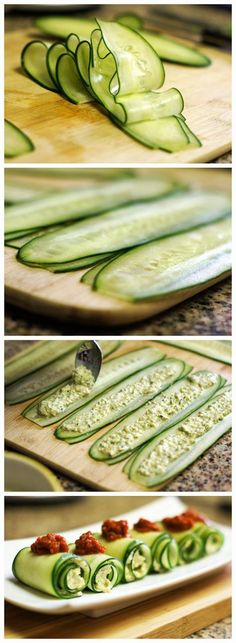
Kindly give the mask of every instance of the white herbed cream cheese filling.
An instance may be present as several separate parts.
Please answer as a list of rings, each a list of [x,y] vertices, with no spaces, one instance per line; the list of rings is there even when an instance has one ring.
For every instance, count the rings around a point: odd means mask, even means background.
[[[41,401],[38,406],[38,411],[40,415],[48,417],[57,415],[66,410],[68,406],[79,399],[89,395],[95,381],[91,371],[82,365],[72,371],[72,382],[60,388],[53,394],[44,400]]]
[[[84,587],[84,580],[82,576],[81,577],[81,572],[80,568],[77,568],[69,570],[66,578],[67,582],[67,585],[70,590],[76,590],[81,591]]]
[[[182,455],[193,447],[196,442],[216,424],[223,420],[231,411],[231,401],[229,392],[227,392],[209,402],[208,406],[200,410],[187,418],[180,426],[158,441],[158,443],[148,455],[140,464],[137,472],[144,476],[151,476],[165,473],[171,463],[175,461]]]
[[[96,577],[95,584],[96,589],[102,592],[109,592],[112,588],[112,581],[109,577],[112,573],[112,566],[108,564],[106,565],[105,565],[96,573]]]

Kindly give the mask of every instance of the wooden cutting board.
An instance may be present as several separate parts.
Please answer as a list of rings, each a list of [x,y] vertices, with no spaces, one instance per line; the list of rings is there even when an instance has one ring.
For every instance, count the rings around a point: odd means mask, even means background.
[[[17,250],[10,248],[5,248],[5,285],[6,301],[34,313],[73,322],[77,320],[86,322],[97,327],[117,326],[145,319],[174,306],[208,287],[222,278],[200,285],[193,289],[186,289],[180,293],[165,297],[155,302],[143,303],[130,303],[109,298],[91,290],[89,286],[79,282],[84,271],[78,271],[59,274],[53,274],[46,270],[27,267],[17,261],[15,257]],[[169,173],[174,177],[196,187],[230,190],[230,171],[224,170],[217,170],[217,177],[213,169],[196,170],[192,168],[183,170],[168,170],[168,179]],[[158,175],[167,173],[166,171],[158,170]]]
[[[230,569],[228,565],[224,570],[213,575],[158,597],[127,608],[115,613],[94,619],[89,618],[88,616],[71,614],[63,616],[52,616],[28,612],[12,605],[6,604],[5,637],[9,638],[78,639],[137,639],[160,638],[167,639],[172,638],[181,639],[231,615],[231,578]]]
[[[141,487],[128,479],[122,471],[123,463],[109,466],[105,463],[95,461],[89,457],[88,450],[96,438],[106,432],[112,425],[107,426],[89,439],[74,445],[69,445],[55,438],[54,434],[55,424],[42,429],[21,415],[22,410],[31,402],[29,402],[6,407],[5,420],[5,431],[6,443],[13,448],[28,454],[71,477],[81,481],[90,487],[108,491],[140,491]],[[227,365],[181,349],[158,342],[156,346],[168,356],[173,356],[184,360],[193,366],[195,370],[207,368],[220,373],[231,381],[231,367]],[[117,351],[117,355],[125,352],[129,349],[154,344],[149,341],[128,341]]]
[[[17,163],[126,163],[190,163],[210,161],[231,150],[231,93],[230,55],[207,47],[200,48],[211,58],[212,63],[209,67],[196,69],[174,64],[165,64],[166,78],[163,90],[175,86],[182,92],[185,103],[184,113],[189,126],[202,142],[202,147],[172,154],[157,150],[151,150],[126,135],[109,120],[94,103],[75,106],[52,92],[45,90],[24,76],[20,68],[20,54],[26,43],[40,36],[36,28],[32,27],[21,31],[15,31],[6,35],[5,77],[6,117],[29,135],[35,146],[35,150],[18,158]],[[16,159],[7,159],[8,163],[15,163]]]

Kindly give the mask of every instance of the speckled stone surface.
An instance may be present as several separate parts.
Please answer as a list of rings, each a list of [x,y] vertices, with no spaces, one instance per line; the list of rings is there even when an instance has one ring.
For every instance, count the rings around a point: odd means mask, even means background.
[[[230,616],[226,618],[203,629],[202,629],[188,637],[190,639],[196,639],[198,638],[209,639],[213,638],[218,639],[232,639],[232,620]]]
[[[199,294],[171,309],[143,322],[126,327],[119,327],[112,330],[112,334],[137,335],[157,335],[161,336],[170,335],[176,336],[217,335],[222,336],[231,334],[231,280],[227,279],[221,283]],[[93,332],[94,328],[76,323],[76,326],[51,320],[28,313],[12,306],[7,305],[5,313],[5,334],[9,336],[16,335],[30,336],[35,335],[87,335]],[[101,334],[109,334],[109,328],[95,328]]]

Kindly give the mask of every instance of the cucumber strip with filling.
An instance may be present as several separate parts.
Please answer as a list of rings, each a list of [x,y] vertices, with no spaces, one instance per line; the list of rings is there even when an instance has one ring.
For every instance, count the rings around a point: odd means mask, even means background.
[[[141,245],[155,239],[160,238],[199,226],[220,219],[228,214],[230,205],[227,196],[221,193],[197,192],[171,194],[160,199],[146,203],[134,204],[109,211],[101,215],[77,222],[45,235],[34,239],[23,247],[18,254],[18,260],[32,264],[53,264],[76,260],[108,252],[112,253]]]
[[[90,449],[90,455],[95,459],[108,461],[109,462],[115,464],[122,455],[128,457],[131,451],[150,440],[189,415],[196,409],[209,399],[218,389],[221,385],[221,376],[207,371],[198,371],[184,378],[182,378],[162,393],[157,394],[153,399],[134,412],[130,414],[99,438],[95,442]],[[70,417],[63,425],[70,426],[71,420]]]
[[[146,487],[150,487],[162,485],[170,479],[177,475],[192,463],[226,432],[229,431],[232,425],[231,408],[231,386],[224,387],[202,406],[186,418],[170,428],[163,433],[158,435],[140,450],[133,462],[129,474],[129,478],[137,483]]]
[[[134,538],[141,538],[150,547],[152,556],[152,571],[157,572],[164,572],[169,571],[177,566],[179,558],[178,544],[172,536],[165,531],[159,531],[161,532],[154,531],[142,532],[132,529],[130,535]]]
[[[34,146],[32,142],[28,136],[24,132],[11,122],[5,119],[4,122],[4,157],[9,158],[17,157],[30,152],[34,150]]]
[[[89,188],[80,189],[66,190],[62,193],[57,191],[34,202],[16,205],[6,209],[5,224],[5,231],[7,234],[13,232],[32,229],[32,222],[35,228],[40,228],[54,224],[62,223],[103,213],[107,210],[118,208],[119,206],[138,201],[147,201],[164,195],[173,190],[175,185],[172,180],[168,180],[164,178],[142,179],[139,177],[122,178],[113,182],[109,182]]]
[[[212,340],[208,341],[196,340],[186,340],[174,341],[164,340],[164,343],[170,344],[182,349],[196,353],[227,364],[232,364],[232,342],[227,340]]]
[[[56,430],[55,435],[60,439],[65,439],[75,438],[80,441],[85,439],[103,427],[111,423],[142,405],[182,376],[184,363],[173,358],[163,359],[164,353],[159,358],[160,363],[155,363],[149,366],[135,374],[130,376],[111,388],[83,407],[83,409],[67,418]]]
[[[170,62],[178,63],[195,66],[205,66],[210,64],[210,59],[199,51],[199,50],[160,33],[154,33],[142,28],[137,22],[142,19],[138,16],[132,16],[132,22],[130,13],[127,15],[117,15],[115,19],[120,23],[140,31],[141,34],[157,52],[161,58]],[[90,40],[91,31],[96,28],[96,21],[91,19],[90,20],[77,17],[58,16],[44,16],[37,19],[35,24],[42,32],[50,35],[64,39],[72,32],[76,34],[83,40]]]
[[[89,581],[90,571],[89,564],[82,557],[69,553],[46,554],[38,555],[32,552],[29,546],[20,550],[13,561],[12,569],[13,573],[17,580],[26,585],[50,595],[60,598],[67,599],[80,596],[82,592],[87,586]]]
[[[79,341],[63,340],[49,340],[38,342],[29,347],[27,350],[19,353],[14,357],[6,362],[5,367],[5,384],[7,385],[25,376],[36,371],[41,367],[46,365],[58,358],[64,355],[74,348],[75,351]]]
[[[81,342],[74,342],[70,341],[71,347],[69,351],[51,362],[39,368],[34,372],[29,374],[6,387],[6,400],[7,404],[17,404],[41,394],[62,383],[70,377],[75,364],[75,353],[79,348]],[[99,340],[99,344],[104,357],[108,356],[119,347],[120,343],[119,341],[105,340]]]
[[[204,546],[204,554],[209,555],[215,553],[223,546],[224,542],[224,536],[222,532],[218,529],[205,523],[200,523],[195,525],[194,529],[197,534],[202,538]]]
[[[163,525],[163,529],[165,529],[177,543],[179,556],[178,557],[178,564],[181,565],[190,563],[198,560],[204,556],[204,545],[203,540],[199,534],[195,531],[195,527],[184,531],[179,532],[171,531],[167,529]]]
[[[99,271],[93,285],[94,289],[110,297],[128,301],[155,300],[165,297],[172,293],[189,292],[203,284],[207,284],[220,279],[231,272],[231,222],[229,217],[221,221],[159,240],[153,241],[130,250],[112,260]]]
[[[87,562],[90,568],[90,574],[87,588],[94,592],[99,592],[108,593],[117,585],[121,583],[124,573],[123,563],[117,557],[106,554],[99,553],[97,554],[93,554],[83,555],[83,559]],[[70,549],[72,552],[75,548],[74,545],[70,545]]]
[[[68,52],[63,54],[58,58],[56,66],[56,79],[59,89],[63,95],[71,102],[75,104],[90,102],[92,101],[91,95],[86,89],[78,73],[76,62],[73,55]]]
[[[106,553],[119,559],[123,563],[124,571],[123,582],[131,582],[142,579],[149,573],[152,563],[152,557],[150,547],[140,539],[135,539],[128,537],[119,538],[114,541],[107,541],[100,533],[95,533],[94,536],[106,548]]]
[[[45,426],[59,421],[72,412],[81,407],[88,402],[114,384],[119,382],[134,373],[157,361],[160,355],[160,351],[153,347],[144,347],[146,348],[137,349],[113,358],[103,363],[100,372],[99,377],[96,381],[91,394],[84,398],[76,399],[70,403],[68,399],[68,393],[62,398],[61,387],[55,388],[49,395],[45,396],[39,401],[35,402],[30,405],[23,411],[23,415],[40,426]],[[50,413],[51,415],[47,417],[42,415],[39,410],[39,405],[42,401],[50,405],[54,405],[54,412],[51,407]],[[69,393],[74,380],[70,378],[65,383],[69,388]],[[59,411],[56,410],[57,405],[61,406]],[[52,411],[56,414],[52,417]]]

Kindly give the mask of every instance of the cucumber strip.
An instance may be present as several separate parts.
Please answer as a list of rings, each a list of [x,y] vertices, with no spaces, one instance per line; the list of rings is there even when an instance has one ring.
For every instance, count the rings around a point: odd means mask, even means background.
[[[95,280],[93,288],[110,297],[129,301],[156,300],[172,293],[176,293],[197,287],[212,280],[220,278],[229,273],[231,269],[231,226],[230,217],[224,220],[200,227],[195,230],[185,232],[161,240],[153,241],[135,248],[112,260],[100,270]]]
[[[152,559],[151,551],[148,545],[144,543],[141,539],[121,538],[110,542],[103,538],[101,534],[95,533],[95,538],[99,540],[106,549],[106,553],[119,559],[123,563],[124,569],[124,576],[123,578],[124,582],[132,582],[144,578],[148,573],[151,567]]]
[[[152,149],[160,149],[167,152],[176,152],[180,151],[186,147],[192,145],[193,139],[190,141],[190,135],[193,136],[197,146],[201,146],[200,142],[186,126],[184,129],[184,124],[182,120],[178,119],[176,115],[164,117],[158,120],[148,120],[144,122],[133,123],[130,125],[125,125],[124,129],[131,136]]]
[[[4,156],[7,158],[11,158],[20,156],[34,150],[34,146],[32,142],[28,136],[24,132],[11,122],[5,119],[4,122]]]
[[[41,367],[46,365],[69,352],[74,347],[75,351],[79,341],[63,340],[49,340],[47,341],[41,341],[35,344],[27,351],[22,354],[20,353],[6,363],[5,368],[5,384],[7,385],[27,375],[36,371]]]
[[[17,404],[41,394],[60,384],[69,378],[74,367],[75,357],[75,353],[79,348],[81,342],[76,342],[70,341],[70,349],[64,354],[63,354],[51,362],[39,368],[34,372],[27,375],[7,386],[6,391],[6,400],[7,404]],[[98,341],[104,357],[108,356],[119,347],[119,341],[103,340]]]
[[[191,464],[207,449],[226,432],[230,430],[232,421],[231,414],[231,386],[221,390],[197,410],[190,415],[184,420],[176,424],[160,435],[158,435],[145,446],[137,455],[131,467],[129,475],[130,479],[146,487],[151,487],[163,484],[178,474]]]
[[[182,378],[183,372],[179,373],[180,382],[172,383],[176,380],[169,381],[170,387],[163,393],[159,393],[150,401],[134,412],[130,414],[101,437],[97,439],[90,449],[89,453],[94,459],[105,460],[111,463],[116,463],[117,456],[125,455],[129,456],[130,452],[140,446],[190,415],[194,411],[207,401],[217,390],[221,384],[221,379],[219,375],[214,374],[209,371],[199,371],[183,379]],[[70,418],[65,422],[65,426],[70,424]]]
[[[189,530],[185,533],[177,533],[172,534],[176,540],[178,545],[179,551],[179,565],[187,564],[198,560],[204,556],[204,546],[202,538],[193,530]]]
[[[183,98],[179,90],[173,88],[162,93],[154,93],[147,92],[140,94],[123,96],[122,102],[127,114],[127,126],[138,121],[136,120],[155,120],[159,118],[171,116],[175,114],[181,114],[184,107]]]
[[[107,210],[118,208],[119,206],[138,201],[148,201],[166,194],[174,188],[174,183],[164,178],[154,179],[140,179],[140,177],[122,178],[113,182],[109,182],[90,188],[66,190],[62,193],[57,191],[34,202],[16,205],[6,208],[5,227],[6,234],[13,232],[32,229],[32,222],[35,228],[40,228],[54,224],[62,223],[103,213]]]
[[[121,381],[121,380],[155,362],[160,355],[160,351],[153,347],[145,347],[145,348],[134,350],[103,363],[98,379],[94,386],[91,394],[85,398],[81,398],[68,406],[65,405],[65,409],[53,417],[44,417],[38,413],[38,401],[33,403],[23,411],[23,415],[40,426],[46,426],[61,420],[70,413],[81,407],[88,402],[111,386]],[[40,402],[43,400],[50,400],[51,396],[59,393],[61,387],[56,387],[48,396],[41,398]],[[69,379],[64,384],[69,384],[73,381]]]
[[[150,547],[152,555],[152,571],[160,573],[161,572],[169,571],[177,566],[179,557],[178,545],[175,539],[170,536],[167,532],[158,532],[152,531],[146,532],[142,532],[132,529],[131,532],[131,536],[134,538],[141,538]]]
[[[202,539],[204,546],[204,554],[209,555],[215,553],[220,550],[224,543],[224,536],[222,532],[218,529],[214,527],[207,525],[203,523],[200,523],[195,526],[195,530]]]
[[[22,233],[23,236],[18,236],[15,238],[8,240],[8,238],[5,242],[5,245],[11,247],[18,249],[36,237],[41,236],[47,232],[49,232],[56,229],[57,228],[58,230],[60,226],[51,226],[51,227],[35,230],[32,232],[28,234]]]
[[[80,41],[79,37],[76,35],[78,34],[70,33],[65,42],[67,50],[71,53],[75,54],[77,48]]]
[[[109,592],[117,585],[121,583],[124,573],[123,563],[116,557],[100,553],[98,554],[83,555],[83,559],[87,562],[90,568],[90,574],[87,588],[94,592]],[[74,551],[75,545],[70,546],[71,551]]]
[[[37,232],[37,229],[33,228],[30,229],[26,231],[25,230],[16,232],[8,233],[4,236],[5,245],[7,245],[8,242],[12,240],[20,239],[26,235],[27,233],[27,236]],[[42,228],[38,231],[41,233],[42,232]]]
[[[67,599],[80,596],[82,592],[86,587],[89,581],[90,571],[89,565],[84,558],[68,553],[48,554],[38,555],[33,553],[28,546],[18,552],[13,562],[12,569],[13,573],[17,580],[26,585],[50,595],[60,598]]]
[[[115,18],[117,22],[131,28],[131,29],[138,30],[142,29],[143,25],[143,21],[141,17],[138,15],[134,13],[124,13],[117,15]]]
[[[194,341],[188,340],[170,341],[164,340],[164,343],[170,344],[182,349],[196,353],[227,364],[232,364],[232,342],[225,340],[209,340],[211,341],[193,340]]]
[[[56,231],[34,239],[23,247],[18,254],[18,260],[32,264],[48,264],[61,263],[101,254],[108,252],[112,253],[145,243],[155,239],[160,238],[199,226],[224,217],[229,211],[229,203],[227,197],[223,194],[215,194],[206,192],[172,193],[164,198],[149,202],[136,204],[109,211],[104,214],[71,224]]]
[[[140,34],[145,38],[162,59],[171,62],[194,66],[205,66],[210,64],[210,59],[198,50],[159,33],[150,32],[141,28]],[[72,32],[76,33],[81,39],[89,40],[92,31],[96,26],[96,21],[76,17],[60,16],[45,16],[36,20],[36,26],[44,33],[64,39]],[[127,20],[125,15],[121,16],[117,15],[115,19],[120,23],[135,29],[140,29],[140,26],[137,26],[137,21],[142,19],[135,15],[136,26],[133,20],[135,16],[132,16],[132,25],[130,20],[131,16],[129,13]]]
[[[79,75],[76,63],[73,55],[67,52],[63,54],[58,58],[56,66],[56,78],[58,86],[62,94],[71,102],[75,104],[86,103],[92,101],[91,95],[86,89]]]
[[[87,257],[82,258],[72,261],[57,263],[48,264],[44,263],[43,264],[39,263],[33,263],[25,261],[21,262],[31,267],[38,267],[49,271],[54,273],[58,273],[71,271],[78,270],[92,266],[99,264],[100,265],[101,263],[105,265],[104,258],[107,260],[117,256],[117,253],[104,253],[100,255],[94,255]],[[22,248],[21,244],[19,247]]]
[[[24,71],[32,80],[41,86],[51,91],[57,92],[57,88],[56,84],[52,79],[52,77],[48,70],[47,59],[48,46],[44,42],[35,40],[28,43],[24,48],[21,55],[21,64]]]
[[[50,188],[47,189],[37,186],[27,185],[27,183],[18,183],[16,177],[13,175],[12,179],[8,174],[5,178],[4,193],[4,199],[7,205],[23,202],[29,201],[36,200],[42,196],[42,194],[46,194],[50,192]]]
[[[99,262],[83,274],[80,280],[81,282],[91,286],[93,285],[94,280],[98,273],[101,269],[101,267],[104,267],[107,263],[107,261],[103,261],[102,259],[101,263]]]
[[[62,54],[68,53],[67,52],[67,46],[61,43],[53,43],[48,49],[46,53],[46,64],[53,83],[58,89],[58,85],[56,69],[58,60]]]
[[[120,383],[112,387],[92,401],[83,407],[83,409],[67,418],[56,430],[55,434],[59,439],[72,438],[76,438],[80,441],[85,439],[106,425],[111,423],[142,405],[146,402],[151,399],[181,376],[183,369],[183,362],[179,362],[172,358],[164,360],[164,354],[160,354],[158,361],[139,372],[125,379]]]

